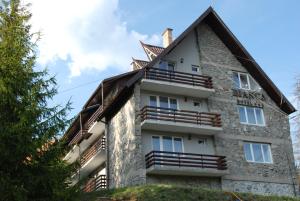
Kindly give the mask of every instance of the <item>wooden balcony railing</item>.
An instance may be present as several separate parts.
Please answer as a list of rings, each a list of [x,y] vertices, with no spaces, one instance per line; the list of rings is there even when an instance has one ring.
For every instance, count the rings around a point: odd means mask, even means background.
[[[81,129],[83,130],[79,130],[69,143],[69,145],[73,145],[78,143],[82,138],[82,137],[86,132],[87,134],[87,129]]]
[[[99,152],[101,150],[105,150],[105,145],[106,141],[105,140],[105,136],[98,138],[92,146],[84,151],[82,154],[81,159],[80,157],[80,162],[81,166],[83,165]]]
[[[152,151],[145,155],[146,168],[148,168],[155,165],[168,166],[186,167],[197,168],[207,168],[221,170],[226,170],[227,166],[225,156],[208,155],[189,153],[172,152],[162,151]]]
[[[166,70],[157,68],[150,67],[152,68],[146,68],[145,71],[144,78],[149,79],[164,81],[177,83],[190,85],[195,86],[199,86],[211,89],[213,88],[212,79],[211,77],[207,76],[200,75],[182,72]]]
[[[72,145],[76,144],[81,141],[81,140],[87,132],[88,130],[97,119],[102,112],[103,110],[102,104],[101,106],[99,106],[97,110],[93,113],[86,123],[83,125],[83,129],[78,131],[76,134],[69,143],[69,145]]]
[[[148,120],[146,119],[155,120],[159,120],[176,122],[189,123],[201,125],[205,125],[215,127],[220,127],[222,126],[221,122],[221,118],[220,114],[203,112],[199,112],[184,110],[179,110],[168,108],[156,107],[150,106],[147,106],[143,107],[140,114],[141,114],[141,121]]]
[[[88,120],[86,125],[87,129],[89,129],[97,119],[102,112],[103,111],[103,107],[102,105],[98,107],[98,108],[92,115]]]
[[[107,187],[106,175],[100,175],[87,181],[83,189],[84,192],[91,192],[102,189],[106,189]]]

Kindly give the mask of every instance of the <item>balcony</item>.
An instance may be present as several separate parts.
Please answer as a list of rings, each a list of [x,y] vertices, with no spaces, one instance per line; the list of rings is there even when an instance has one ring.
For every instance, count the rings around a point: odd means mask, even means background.
[[[102,105],[98,107],[98,108],[91,116],[83,126],[82,126],[83,128],[79,130],[69,143],[69,145],[73,145],[78,143],[82,140],[88,138],[93,132],[91,132],[92,127],[94,127],[97,123],[96,121],[100,114],[102,113],[103,109]],[[96,129],[93,129],[94,132],[95,132],[94,130]],[[101,124],[100,122],[99,124]]]
[[[83,178],[89,174],[103,163],[106,159],[106,154],[105,147],[106,149],[105,143],[106,145],[105,137],[99,137],[95,142],[94,144],[93,144],[87,149],[82,153],[80,160],[81,169],[80,170],[80,177]]]
[[[100,175],[94,178],[89,179],[84,186],[82,190],[85,192],[92,192],[102,189],[106,189],[107,187],[106,175]]]
[[[64,159],[71,163],[75,162],[79,157],[79,148],[78,146],[74,146],[75,145],[80,143],[80,150],[81,152],[87,149],[90,145],[92,143],[104,132],[105,128],[105,124],[101,122],[96,121],[99,116],[102,112],[104,107],[100,106],[90,117],[78,132],[74,135],[72,139],[69,143],[69,146],[73,146],[70,152],[66,155]]]
[[[220,114],[201,112],[190,111],[184,110],[179,110],[167,108],[155,107],[149,106],[145,106],[141,111],[140,115],[142,124],[141,125],[142,129],[148,130],[152,130],[172,132],[190,133],[202,135],[213,135],[222,130],[221,118]]]
[[[146,169],[147,174],[177,175],[196,176],[206,176],[219,177],[228,174],[227,166],[226,161],[226,156],[206,155],[191,153],[168,152],[166,151],[152,151],[145,155]]]
[[[142,79],[141,86],[142,89],[147,90],[159,92],[170,92],[173,94],[183,95],[202,98],[206,98],[210,96],[215,90],[213,89],[212,78],[208,76],[194,74],[182,72],[166,70],[162,69],[154,68],[146,68],[145,71],[144,78]]]

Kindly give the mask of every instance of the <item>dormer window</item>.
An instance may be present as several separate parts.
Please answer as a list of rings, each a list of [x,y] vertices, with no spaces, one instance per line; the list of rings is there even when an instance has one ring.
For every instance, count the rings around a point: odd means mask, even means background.
[[[260,90],[260,87],[258,85],[250,75],[246,73],[237,72],[233,72],[233,76],[234,86],[235,89],[254,90]]]

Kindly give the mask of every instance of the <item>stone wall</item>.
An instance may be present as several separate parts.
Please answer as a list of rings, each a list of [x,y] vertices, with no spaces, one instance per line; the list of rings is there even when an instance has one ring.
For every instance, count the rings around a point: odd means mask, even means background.
[[[256,100],[263,104],[263,109],[265,118],[266,126],[256,126],[244,125],[239,122],[239,117],[237,105],[237,97],[233,96],[233,91],[232,70],[243,72],[247,72],[246,70],[210,28],[206,25],[202,23],[197,29],[200,53],[200,58],[203,74],[211,76],[213,79],[214,87],[216,91],[208,100],[209,108],[211,112],[216,112],[221,113],[222,117],[223,131],[215,137],[216,152],[227,157],[230,174],[222,178],[222,188],[230,190],[252,192],[266,194],[294,195],[295,173],[294,161],[289,127],[288,116],[283,113],[270,98],[264,90],[260,91],[266,99],[264,101]],[[248,141],[270,143],[273,160],[273,164],[267,164],[251,163],[247,162],[244,156],[243,145],[243,141]]]
[[[219,178],[204,177],[188,176],[181,176],[175,175],[177,176],[171,175],[148,175],[147,178],[147,184],[167,184],[183,186],[198,187],[210,188],[217,189],[221,189],[221,183]]]
[[[142,152],[142,141],[141,136],[140,121],[138,116],[139,112],[140,96],[140,89],[138,85],[136,85],[133,95],[120,110],[108,123],[107,129],[108,143],[108,148],[109,152],[108,157],[108,165],[109,187],[113,188],[143,184],[145,183],[145,169],[144,158]]]

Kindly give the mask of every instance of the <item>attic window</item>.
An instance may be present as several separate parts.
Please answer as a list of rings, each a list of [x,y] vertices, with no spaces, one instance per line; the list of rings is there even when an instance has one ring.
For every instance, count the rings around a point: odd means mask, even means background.
[[[196,72],[196,73],[200,72],[200,67],[197,65],[192,65],[191,68],[192,72]]]
[[[237,72],[233,72],[233,76],[234,88],[237,89],[252,90],[257,91],[261,89],[259,86],[249,74],[245,73]]]

